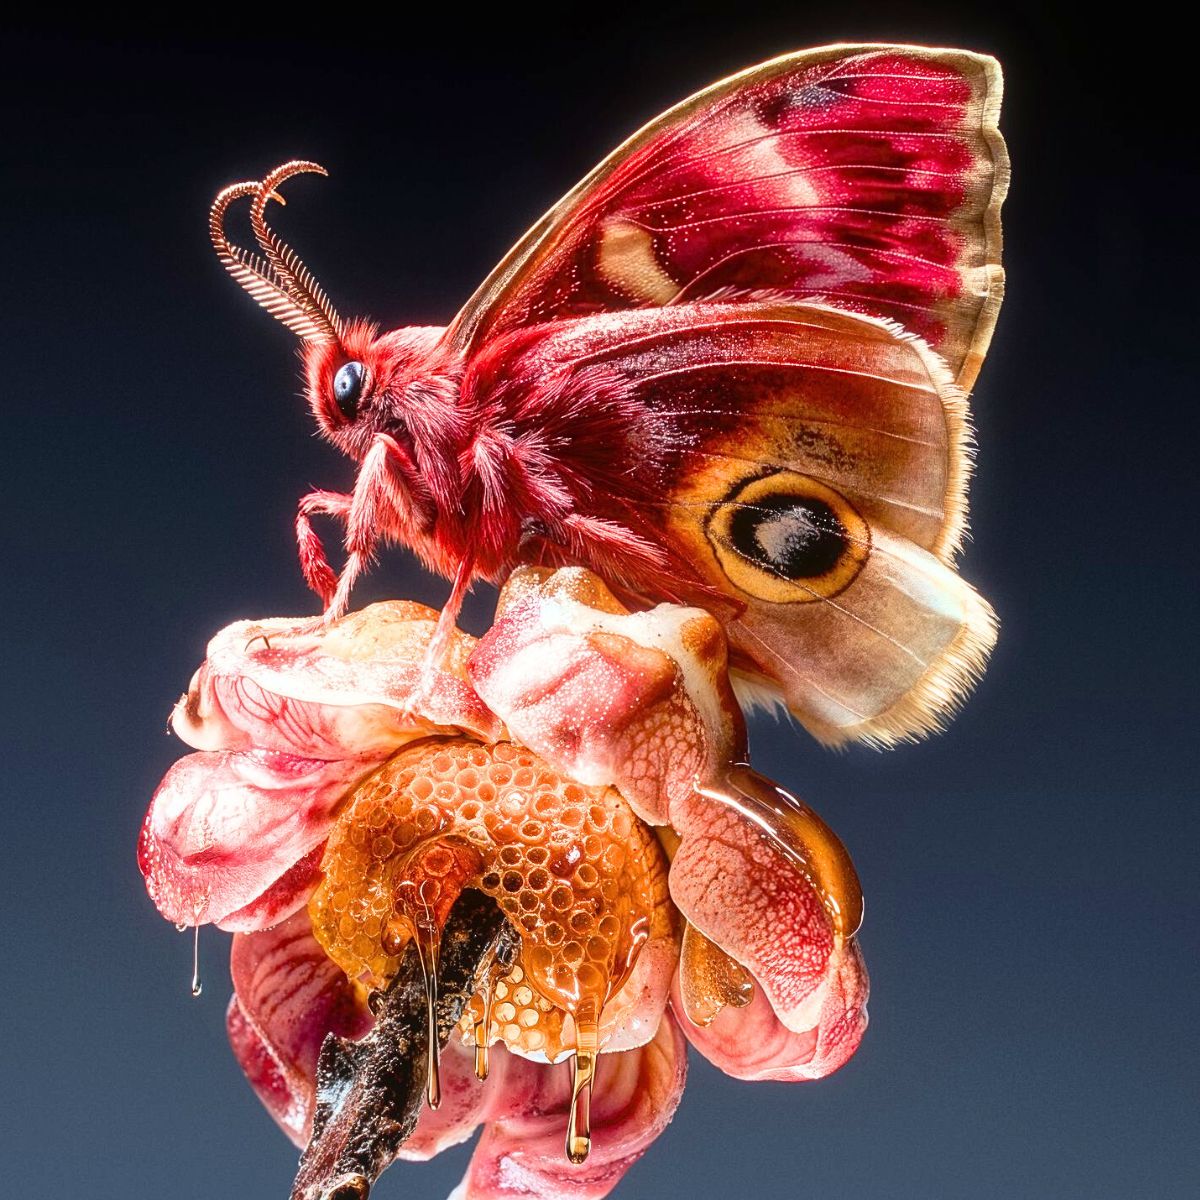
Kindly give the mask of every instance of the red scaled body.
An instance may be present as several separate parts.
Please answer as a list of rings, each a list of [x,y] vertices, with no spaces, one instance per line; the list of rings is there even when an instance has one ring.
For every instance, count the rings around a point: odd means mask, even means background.
[[[413,547],[429,568],[455,580],[445,619],[450,624],[472,579],[502,580],[520,562],[588,565],[630,602],[682,601],[705,606],[724,622],[738,667],[756,690],[776,693],[822,740],[890,742],[929,731],[958,701],[982,668],[995,634],[990,608],[952,569],[964,529],[970,441],[965,396],[982,363],[1002,296],[998,211],[1007,183],[1007,158],[997,127],[1001,79],[994,60],[960,51],[888,46],[839,46],[782,57],[717,84],[663,115],[629,140],[532,228],[446,329],[410,328],[379,335],[367,323],[343,323],[292,251],[266,226],[265,210],[287,177],[321,168],[301,161],[221,193],[212,213],[213,240],[226,266],[260,303],[305,339],[308,397],[322,433],[361,465],[353,493],[314,492],[302,499],[296,526],[304,574],[332,618],[346,610],[354,580],[386,541]],[[235,198],[248,196],[261,258],[225,238],[224,211]],[[346,562],[335,575],[310,521],[318,513],[344,521]]]

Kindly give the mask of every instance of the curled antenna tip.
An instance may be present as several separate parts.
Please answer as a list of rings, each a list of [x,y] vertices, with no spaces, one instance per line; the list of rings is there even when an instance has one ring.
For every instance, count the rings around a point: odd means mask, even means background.
[[[309,160],[290,160],[270,172],[265,178],[264,183],[269,183],[272,187],[285,181],[295,175],[306,173],[328,176],[328,171],[319,164]]]
[[[286,207],[286,202],[279,189],[288,178],[301,173],[329,174],[321,165],[305,160],[292,160],[270,171],[261,181],[232,184],[219,193],[210,211],[209,224],[211,239],[224,266],[258,303],[305,341],[340,340],[344,325],[324,292],[298,257],[267,225],[265,208],[273,200]],[[224,229],[225,214],[232,200],[252,196],[250,220],[262,257],[254,255],[231,243]]]

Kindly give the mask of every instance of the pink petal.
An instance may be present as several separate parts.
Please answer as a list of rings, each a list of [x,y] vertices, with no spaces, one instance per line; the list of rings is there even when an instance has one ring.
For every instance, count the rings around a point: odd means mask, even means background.
[[[271,1116],[296,1146],[303,1147],[307,1140],[306,1130],[312,1115],[314,1097],[304,1095],[299,1088],[293,1088],[293,1083],[277,1057],[245,1015],[237,996],[232,995],[225,1015],[227,1035],[236,1060],[258,1098]]]
[[[363,1037],[372,1024],[370,1015],[357,990],[313,938],[307,912],[302,911],[269,931],[234,936],[231,957],[231,973],[235,990],[227,1016],[227,1028],[234,1054],[261,1101],[291,1140],[301,1147],[307,1142],[315,1101],[315,1071],[321,1045],[327,1033],[353,1038]]]
[[[706,1058],[724,1072],[739,1079],[792,1082],[819,1079],[840,1068],[854,1053],[866,1029],[868,980],[858,944],[852,940],[839,948],[831,959],[823,1008],[812,1028],[798,1033],[787,1029],[777,1017],[761,987],[746,1008],[725,1007],[707,1027],[696,1026],[686,1019],[676,983],[673,992],[673,1007],[687,1039]]]
[[[323,762],[270,751],[194,753],[174,763],[157,790],[141,829],[138,860],[151,897],[165,918],[181,924],[224,923],[231,918],[234,928],[247,929],[258,919],[270,921],[295,901],[297,890],[311,882],[298,864],[325,840],[341,802],[372,765],[359,762]],[[263,895],[279,883],[274,900]],[[297,867],[289,883],[280,879]],[[261,911],[247,908],[255,902],[261,902]]]
[[[812,812],[746,768],[732,768],[729,778],[742,786],[728,789],[742,809],[699,795],[678,811],[677,828],[682,840],[673,858],[669,879],[672,898],[685,917],[736,961],[749,970],[782,1026],[796,1035],[816,1034],[818,1040],[846,1040],[838,1031],[846,1023],[860,1034],[865,1023],[866,975],[852,939],[861,916],[861,893],[844,847]],[[767,807],[772,794],[779,798],[775,809]]]
[[[668,998],[679,960],[679,941],[673,930],[669,936],[651,938],[642,947],[629,978],[604,1008],[606,1019],[610,1012],[616,1015],[614,1023],[609,1029],[605,1021],[604,1048],[606,1052],[625,1051],[645,1045],[655,1036],[664,1017]]]
[[[686,918],[759,980],[784,1023],[798,1032],[812,1026],[809,1010],[821,989],[834,943],[833,927],[819,896],[763,838],[760,833],[728,812],[714,807],[689,824],[668,875],[672,898]]]
[[[490,1068],[487,1080],[482,1082],[475,1075],[474,1047],[465,1047],[456,1032],[441,1050],[439,1058],[442,1101],[438,1109],[423,1108],[415,1129],[403,1146],[398,1157],[405,1160],[425,1161],[453,1146],[468,1140],[494,1107],[503,1103],[501,1097],[508,1085],[507,1066],[516,1059],[497,1046],[490,1051]]]
[[[516,572],[503,591],[496,622],[469,659],[469,675],[477,690],[517,738],[569,776],[589,785],[615,784],[641,818],[653,824],[667,823],[672,807],[690,795],[695,778],[709,779],[717,768],[741,755],[745,738],[742,718],[728,681],[725,641],[717,622],[701,610],[666,604],[644,613],[628,614],[596,576],[577,567],[556,571],[528,568]]]
[[[592,1110],[592,1144],[590,1156],[581,1166],[570,1165],[563,1152],[570,1090],[568,1066],[546,1067],[509,1056],[502,1110],[488,1112],[492,1120],[478,1144],[465,1177],[449,1200],[598,1200],[609,1192],[672,1119],[686,1079],[686,1042],[674,1021],[664,1019],[654,1040],[640,1049],[600,1055]]]
[[[321,879],[321,862],[325,846],[323,840],[317,847],[292,866],[265,891],[247,905],[225,917],[221,922],[221,928],[233,932],[251,932],[268,929],[278,924],[304,906]]]
[[[186,743],[205,750],[272,749],[312,758],[381,758],[415,737],[462,730],[492,741],[501,736],[501,725],[466,682],[465,661],[476,641],[456,630],[441,667],[424,674],[426,653],[438,615],[421,605],[393,600],[351,613],[325,630],[306,620],[276,619],[232,624],[210,641],[207,658],[172,714],[173,728]]]

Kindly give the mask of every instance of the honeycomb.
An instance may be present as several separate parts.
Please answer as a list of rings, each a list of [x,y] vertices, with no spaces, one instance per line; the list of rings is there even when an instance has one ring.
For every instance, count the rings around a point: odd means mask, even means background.
[[[310,902],[314,933],[331,957],[352,978],[382,988],[398,968],[401,954],[418,929],[441,928],[459,892],[468,885],[493,896],[522,937],[518,962],[506,971],[492,970],[464,1016],[464,1029],[483,1022],[487,1042],[500,1040],[512,1049],[556,1058],[566,1050],[564,1030],[571,1030],[571,1049],[587,1026],[595,1037],[604,1004],[623,985],[666,897],[664,860],[657,842],[615,789],[586,787],[562,777],[531,751],[507,742],[488,746],[463,738],[421,742],[401,750],[357,788],[330,836],[322,864],[324,878]]]

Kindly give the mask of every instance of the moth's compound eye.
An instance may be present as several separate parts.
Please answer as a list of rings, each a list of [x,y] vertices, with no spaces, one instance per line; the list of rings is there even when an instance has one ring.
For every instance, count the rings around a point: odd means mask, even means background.
[[[333,391],[335,400],[340,410],[348,420],[353,421],[357,415],[357,406],[364,390],[364,386],[367,376],[367,371],[363,363],[353,360],[340,367],[333,380]]]
[[[747,593],[776,603],[810,602],[832,597],[849,585],[864,565],[870,551],[870,528],[849,502],[835,490],[796,472],[781,471],[739,483],[713,512],[706,525],[707,536],[729,581]]]

